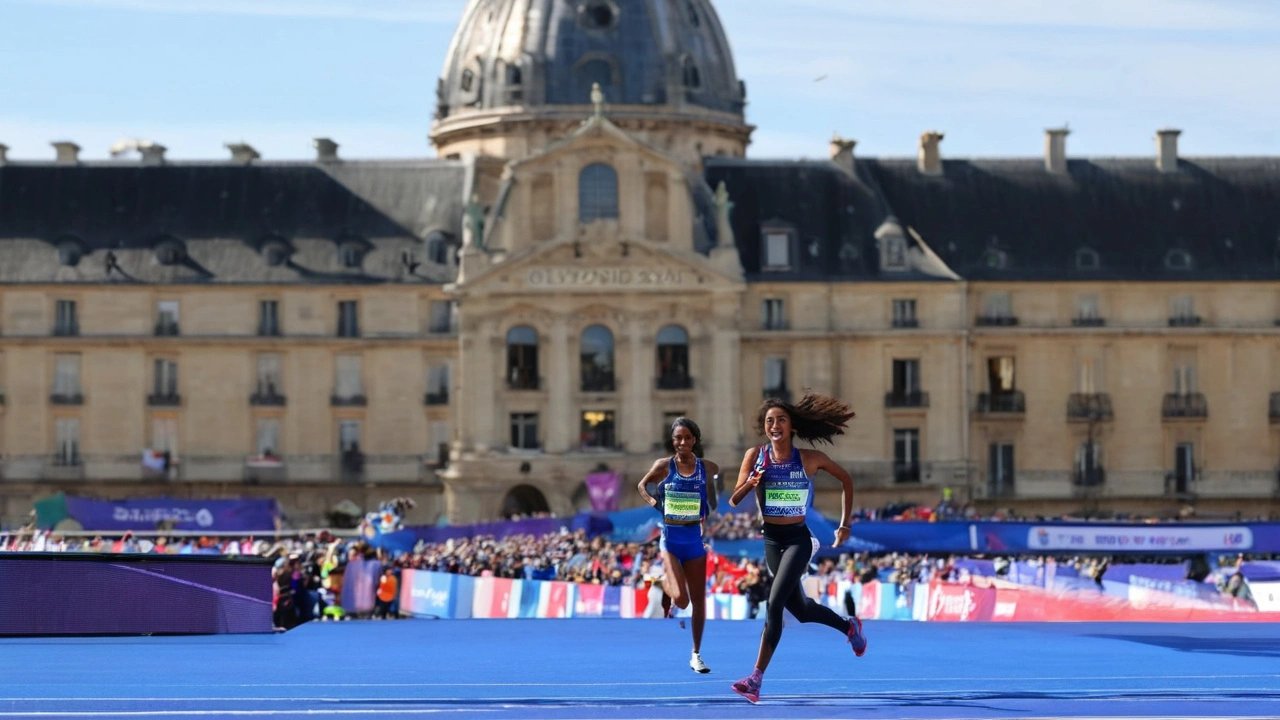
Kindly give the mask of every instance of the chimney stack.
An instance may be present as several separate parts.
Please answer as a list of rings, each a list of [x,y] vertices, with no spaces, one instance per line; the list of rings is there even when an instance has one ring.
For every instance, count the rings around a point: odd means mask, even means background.
[[[339,159],[337,153],[339,144],[328,138],[314,138],[313,144],[317,152],[316,158],[317,162],[334,162]]]
[[[833,135],[829,145],[830,153],[830,158],[832,162],[851,175],[854,174],[854,149],[856,145],[856,141],[842,138],[838,133]]]
[[[1067,173],[1066,146],[1066,138],[1070,131],[1066,127],[1054,129],[1046,129],[1045,134],[1045,168],[1049,173]]]
[[[59,141],[51,143],[56,151],[56,162],[59,164],[75,164],[79,163],[78,154],[81,149],[76,143],[68,141]]]
[[[165,157],[166,147],[156,143],[150,143],[143,145],[140,144],[139,149],[142,163],[146,165],[159,165],[164,163]]]
[[[918,152],[918,168],[921,173],[927,175],[941,175],[943,171],[939,145],[945,135],[936,131],[927,131],[921,135]]]
[[[9,148],[7,145],[0,143],[0,164],[7,162],[7,152]]]
[[[1161,129],[1156,132],[1157,150],[1156,166],[1159,170],[1166,173],[1177,172],[1178,168],[1178,152],[1177,143],[1181,131],[1176,129]]]
[[[250,145],[243,143],[226,143],[224,146],[231,151],[231,162],[243,164],[248,164],[261,157],[259,153]]]

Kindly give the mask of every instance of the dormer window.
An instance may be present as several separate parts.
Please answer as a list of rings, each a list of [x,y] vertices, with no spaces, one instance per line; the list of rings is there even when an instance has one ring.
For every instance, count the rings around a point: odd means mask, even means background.
[[[1100,257],[1097,252],[1089,248],[1081,248],[1075,252],[1075,268],[1078,270],[1097,270],[1100,266]]]
[[[701,23],[700,15],[692,0],[686,0],[686,9],[690,24],[695,27],[699,27]]]
[[[185,260],[186,256],[185,247],[181,241],[171,238],[162,241],[155,246],[155,258],[161,265],[170,266],[178,265]]]
[[[441,265],[446,265],[451,263],[451,256],[452,243],[447,235],[440,231],[433,231],[427,235],[426,241],[427,257],[430,262]]]
[[[459,88],[464,92],[471,92],[474,84],[475,75],[472,70],[468,69],[462,72]]]
[[[905,270],[907,266],[906,259],[906,243],[904,238],[900,236],[890,236],[885,239],[885,243],[884,264],[886,269],[895,270]]]
[[[685,87],[691,89],[699,89],[701,86],[701,77],[699,69],[690,58],[685,57],[682,66],[682,80]]]
[[[83,248],[77,241],[68,239],[62,241],[57,244],[57,248],[60,265],[69,267],[73,267],[77,266],[83,255]]]
[[[1168,252],[1165,257],[1165,268],[1172,270],[1189,270],[1192,266],[1192,257],[1188,251],[1181,249],[1173,249]]]
[[[279,240],[270,240],[263,244],[261,252],[264,260],[269,266],[279,266],[285,264],[291,256],[292,252],[291,248],[284,242]]]
[[[988,249],[983,255],[982,264],[986,267],[992,269],[1005,269],[1008,265],[1008,257],[1006,252],[996,249]]]
[[[602,31],[613,28],[616,23],[617,15],[617,7],[609,0],[589,0],[589,2],[582,4],[579,11],[579,19],[582,26],[590,30]]]
[[[793,236],[790,230],[779,228],[765,229],[763,236],[763,258],[762,269],[772,271],[789,270],[792,266],[792,246]]]
[[[339,261],[342,267],[350,269],[359,269],[362,265],[364,256],[367,249],[366,245],[361,241],[354,239],[340,241],[338,249]]]

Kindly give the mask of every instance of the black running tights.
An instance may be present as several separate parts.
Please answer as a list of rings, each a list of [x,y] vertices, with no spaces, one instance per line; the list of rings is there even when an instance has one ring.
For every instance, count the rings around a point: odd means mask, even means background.
[[[788,610],[801,623],[818,622],[846,634],[850,623],[827,607],[809,598],[801,588],[801,579],[810,561],[813,550],[808,529],[805,524],[773,526],[765,524],[765,550],[766,562],[773,579],[767,605],[767,617],[763,635],[765,641],[776,650],[782,633],[783,609]]]

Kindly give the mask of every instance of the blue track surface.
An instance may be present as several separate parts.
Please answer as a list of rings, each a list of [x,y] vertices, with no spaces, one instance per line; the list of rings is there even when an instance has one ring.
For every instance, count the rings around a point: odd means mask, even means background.
[[[283,635],[143,638],[2,639],[0,645],[5,660],[0,690],[0,717],[287,717],[680,718],[799,718],[1228,717],[1280,716],[1280,627],[1273,624],[943,624],[867,622],[869,650],[856,659],[840,636],[825,627],[789,624],[764,683],[760,705],[753,707],[730,691],[729,684],[752,667],[760,622],[709,621],[702,655],[714,673],[699,676],[688,670],[689,634],[670,620],[415,620],[310,624]]]

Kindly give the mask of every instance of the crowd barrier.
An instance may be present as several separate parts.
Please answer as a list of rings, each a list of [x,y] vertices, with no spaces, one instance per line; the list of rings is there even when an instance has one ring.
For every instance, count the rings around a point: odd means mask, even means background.
[[[1213,603],[1145,587],[1130,598],[1113,597],[1097,589],[1057,591],[978,577],[965,584],[940,582],[896,584],[873,581],[866,583],[838,582],[824,583],[810,576],[804,583],[807,594],[838,612],[846,613],[849,600],[856,605],[859,616],[866,619],[958,622],[981,621],[1034,622],[1049,621],[1280,622],[1280,612],[1259,612],[1250,605],[1230,597]],[[482,618],[653,618],[658,588],[612,586],[460,575],[407,569],[402,574],[400,608],[413,616],[453,619]],[[743,595],[708,594],[707,617],[713,620],[742,620],[753,616],[748,599]]]

